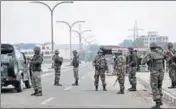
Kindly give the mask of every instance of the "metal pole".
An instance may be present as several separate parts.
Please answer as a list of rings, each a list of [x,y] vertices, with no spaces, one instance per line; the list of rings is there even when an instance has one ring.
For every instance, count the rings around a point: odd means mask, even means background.
[[[72,58],[72,32],[71,34],[73,26],[78,23],[85,23],[85,21],[77,21],[72,24],[72,25],[65,21],[57,21],[55,22],[63,23],[67,24],[69,26],[69,30],[70,34],[69,32],[70,36],[69,34],[70,38],[69,42],[70,48],[70,61]]]
[[[71,31],[72,31],[70,27],[70,60],[72,59],[72,32]]]
[[[54,31],[53,33],[54,30],[53,27],[54,29],[53,24],[53,13],[56,7],[61,4],[66,3],[74,3],[71,1],[72,2],[67,1],[63,1],[59,3],[57,3],[51,10],[51,7],[45,3],[43,2],[38,1],[34,2],[30,2],[33,3],[38,3],[44,5],[50,10],[51,14],[51,36],[52,50],[53,53],[54,49],[54,33],[53,35]]]
[[[53,11],[51,11],[51,37],[52,49],[52,53],[54,50],[54,39],[53,36],[54,38],[53,33]]]

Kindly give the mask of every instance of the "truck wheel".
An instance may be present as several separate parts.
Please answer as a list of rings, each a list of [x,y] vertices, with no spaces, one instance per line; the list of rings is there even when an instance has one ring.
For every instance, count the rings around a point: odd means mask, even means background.
[[[25,82],[25,86],[27,89],[31,88],[31,82],[32,81],[28,80],[26,81]]]
[[[21,77],[20,81],[17,81],[15,88],[17,91],[18,92],[22,92],[24,87],[24,83],[22,77]]]

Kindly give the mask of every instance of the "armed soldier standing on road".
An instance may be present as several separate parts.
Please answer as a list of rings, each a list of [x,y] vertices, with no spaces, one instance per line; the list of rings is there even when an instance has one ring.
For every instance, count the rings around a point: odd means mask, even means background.
[[[103,54],[103,52],[104,51],[100,50],[99,49],[98,54],[95,58],[93,62],[93,66],[95,67],[95,75],[94,76],[95,80],[94,84],[95,86],[95,90],[98,91],[99,79],[99,75],[101,78],[101,79],[103,87],[103,91],[107,91],[106,87],[105,76],[105,72],[108,66],[107,67],[107,62]]]
[[[79,56],[76,50],[73,51],[73,57],[74,55],[72,63],[74,75],[75,81],[75,83],[71,85],[75,86],[78,85],[79,75],[78,73],[79,69]]]
[[[143,58],[142,63],[142,64],[149,63],[150,67],[150,84],[152,91],[153,95],[153,99],[156,104],[156,105],[151,108],[153,109],[157,109],[161,107],[159,106],[163,104],[162,101],[162,95],[163,97],[162,90],[162,85],[164,77],[164,61],[166,58],[163,54],[162,56],[163,52],[161,51],[159,51],[159,46],[155,43],[151,43],[150,46],[151,51],[148,55]]]
[[[134,48],[129,48],[129,52],[130,52],[129,58],[127,66],[129,66],[129,71],[130,69],[129,74],[129,81],[132,87],[127,90],[132,91],[136,91],[136,87],[137,83],[136,77],[137,65],[137,55],[133,49]]]
[[[55,52],[55,56],[53,58],[54,63],[55,75],[54,85],[57,86],[63,86],[59,83],[60,79],[61,67],[63,60],[63,58],[59,56],[59,52],[57,49]]]
[[[124,94],[124,89],[125,89],[124,85],[125,81],[125,75],[126,71],[125,73],[126,65],[126,57],[122,55],[122,51],[118,51],[119,56],[118,57],[115,61],[115,69],[117,72],[117,79],[119,83],[120,89],[120,91],[116,93],[119,94]]]
[[[168,60],[169,72],[169,76],[171,80],[171,86],[168,88],[176,88],[176,63],[173,58],[174,58],[176,52],[174,48],[173,49],[173,44],[172,43],[168,43],[168,50],[169,50],[167,55],[170,57],[169,62]]]
[[[39,47],[35,47],[34,49],[34,53],[35,53],[31,61],[30,65],[32,76],[32,84],[35,92],[32,94],[30,95],[34,96],[32,95],[38,96],[42,96],[42,92],[41,77],[41,65],[43,61],[43,58],[41,54],[40,53],[40,48]]]

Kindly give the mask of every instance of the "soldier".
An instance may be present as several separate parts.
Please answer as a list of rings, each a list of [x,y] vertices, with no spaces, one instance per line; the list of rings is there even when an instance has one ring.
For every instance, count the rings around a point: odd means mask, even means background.
[[[78,76],[79,66],[79,62],[80,64],[79,60],[79,56],[76,50],[73,51],[73,57],[74,55],[72,62],[73,69],[75,81],[75,83],[71,85],[75,86],[78,85],[79,75]]]
[[[115,55],[114,60],[113,73],[116,74],[117,72],[116,68],[117,64],[116,66],[117,62],[116,64],[115,62],[118,57],[118,52],[115,52],[114,55]]]
[[[124,89],[125,89],[124,85],[125,81],[125,74],[126,72],[125,71],[126,67],[125,69],[126,65],[126,57],[122,55],[122,51],[118,51],[119,56],[118,57],[117,59],[116,57],[115,64],[115,69],[117,72],[117,79],[119,83],[120,89],[120,91],[116,93],[119,94],[124,94]]]
[[[174,48],[173,49],[173,44],[172,43],[168,43],[168,54],[167,54],[170,58],[168,62],[169,72],[169,76],[171,80],[171,86],[167,88],[176,88],[176,66],[173,64],[176,64],[176,63],[173,58],[176,52]]]
[[[42,96],[42,92],[41,79],[41,65],[43,61],[43,58],[41,54],[40,53],[40,48],[39,47],[35,47],[34,49],[34,53],[35,53],[31,61],[30,65],[32,76],[32,84],[35,92],[32,94],[30,95],[34,96],[32,95],[38,96]]]
[[[57,50],[55,50],[55,56],[53,58],[54,63],[55,75],[54,85],[57,86],[61,86],[63,85],[59,83],[61,70],[61,66],[63,61],[63,58],[59,56],[59,51]]]
[[[93,66],[95,67],[95,75],[94,76],[95,80],[94,84],[95,86],[95,90],[98,91],[99,77],[100,75],[102,83],[103,87],[103,91],[107,91],[106,87],[105,76],[105,72],[107,68],[107,62],[104,56],[103,57],[103,52],[104,51],[100,50],[99,49],[98,54],[95,58],[93,62]]]
[[[136,78],[137,62],[137,56],[134,50],[132,49],[134,48],[129,48],[129,51],[130,53],[127,66],[130,68],[128,68],[129,70],[129,81],[132,87],[127,90],[131,91],[136,91],[136,87],[137,83]]]
[[[166,58],[163,54],[163,52],[159,51],[158,46],[156,43],[151,43],[150,46],[151,51],[148,55],[143,58],[142,63],[142,64],[149,63],[150,67],[149,66],[150,70],[150,84],[152,91],[153,95],[153,99],[156,104],[156,105],[152,107],[152,109],[156,109],[161,107],[159,106],[162,105],[162,95],[163,97],[162,90],[162,85],[164,77],[164,61]]]

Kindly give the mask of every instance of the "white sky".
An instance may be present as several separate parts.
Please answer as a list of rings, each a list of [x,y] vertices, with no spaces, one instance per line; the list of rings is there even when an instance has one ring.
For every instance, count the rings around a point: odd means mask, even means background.
[[[74,4],[62,4],[55,9],[54,15],[54,39],[57,44],[64,44],[69,43],[69,33],[67,25],[60,23],[55,23],[55,21],[59,20],[63,20],[72,23],[78,20],[85,20],[86,24],[82,24],[82,29],[90,29],[93,31],[89,33],[85,33],[83,37],[91,36],[95,36],[95,38],[99,44],[118,44],[129,36],[134,34],[128,29],[132,29],[135,20],[139,21],[138,22],[138,27],[145,29],[139,34],[145,34],[149,31],[158,31],[159,35],[168,36],[170,41],[176,41],[176,1],[74,1]],[[40,4],[33,4],[26,1],[2,1],[1,4],[1,37],[2,43],[8,43],[6,42],[15,43],[27,42],[41,43],[51,41],[50,18],[50,13],[48,9],[44,6]],[[73,33],[72,43],[78,43],[78,39],[77,34]],[[58,1],[46,1],[44,2],[53,7]],[[78,25],[73,28],[78,30]]]

